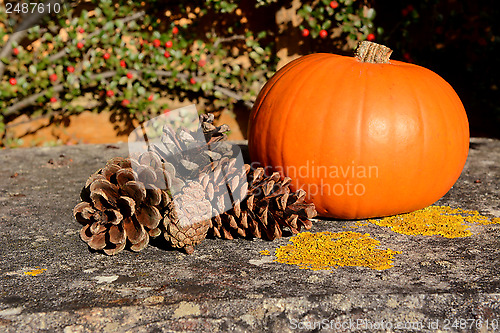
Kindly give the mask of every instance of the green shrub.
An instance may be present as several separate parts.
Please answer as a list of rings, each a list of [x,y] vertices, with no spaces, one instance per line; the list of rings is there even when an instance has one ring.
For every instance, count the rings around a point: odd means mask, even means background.
[[[250,5],[243,1],[229,0],[189,1],[182,4],[159,1],[140,2],[103,0],[80,4],[56,15],[47,16],[41,24],[29,29],[17,40],[12,41],[12,27],[0,24],[0,48],[4,55],[0,60],[0,133],[3,145],[11,139],[5,125],[23,113],[33,117],[67,116],[87,110],[113,110],[128,120],[144,121],[169,109],[168,101],[177,99],[204,102],[207,111],[232,109],[237,102],[250,107],[262,86],[275,71],[278,61],[275,41],[279,33],[286,34],[290,31],[280,32],[274,20],[265,24],[252,21],[255,12],[273,16],[280,7],[273,0],[258,0]],[[288,29],[309,29],[311,34],[307,38],[320,42],[320,30],[342,29],[340,37],[346,41],[364,39],[373,31],[374,10],[351,0],[339,0],[335,9],[326,1],[304,2],[295,14],[304,19],[301,26]],[[0,22],[8,22],[7,14],[1,9]]]

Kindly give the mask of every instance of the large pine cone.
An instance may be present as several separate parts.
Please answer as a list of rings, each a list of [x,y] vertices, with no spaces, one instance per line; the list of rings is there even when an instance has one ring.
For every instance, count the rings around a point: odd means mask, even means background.
[[[194,246],[205,239],[210,223],[211,214],[212,212],[210,202],[205,199],[205,194],[204,189],[198,182],[192,181],[187,184],[182,190],[182,192],[174,196],[173,200],[169,204],[162,222],[162,227],[165,239],[175,248],[183,248],[189,254],[194,253]]]
[[[149,241],[149,237],[157,237],[162,231],[158,228],[161,217],[159,207],[166,206],[169,200],[168,194],[154,185],[163,175],[149,165],[140,163],[130,159],[114,158],[107,162],[106,166],[89,177],[81,193],[82,202],[76,205],[73,211],[75,218],[84,225],[80,233],[81,238],[94,250],[103,250],[106,254],[113,255],[123,250],[128,242],[132,251],[139,251],[145,248]]]
[[[239,165],[236,158],[229,158],[225,157],[213,162],[203,170],[199,177],[199,181],[205,191],[206,198],[209,200],[212,206],[212,216],[216,216],[224,213],[232,208],[236,204],[240,203],[247,195],[248,184],[246,178],[249,166],[248,164]]]
[[[233,208],[226,212],[212,218],[209,234],[216,237],[227,239],[232,239],[237,236],[262,238],[270,240],[281,237],[283,229],[287,228],[294,234],[299,232],[303,226],[308,231],[312,226],[310,219],[317,215],[314,205],[304,202],[306,192],[301,190],[292,193],[289,187],[291,179],[287,177],[281,180],[279,173],[275,172],[270,176],[266,176],[263,168],[252,169],[246,165],[248,191],[247,196],[241,203],[237,201],[233,203]]]

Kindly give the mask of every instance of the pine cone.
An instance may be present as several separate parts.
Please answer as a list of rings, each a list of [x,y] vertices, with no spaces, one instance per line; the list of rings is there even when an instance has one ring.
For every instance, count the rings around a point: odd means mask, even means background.
[[[175,248],[184,248],[189,255],[194,252],[194,246],[205,239],[210,224],[211,212],[211,206],[209,201],[205,199],[205,192],[200,183],[193,181],[187,184],[182,190],[182,192],[174,196],[173,200],[169,204],[162,222],[165,239]]]
[[[237,236],[263,238],[270,240],[281,237],[283,228],[287,228],[294,234],[298,233],[303,226],[308,231],[312,225],[310,219],[317,215],[313,204],[305,203],[305,191],[301,190],[292,193],[289,187],[291,179],[287,177],[281,181],[279,173],[275,172],[270,176],[266,176],[263,168],[252,169],[246,164],[248,191],[247,197],[241,202],[235,201],[232,209],[211,219],[211,226],[209,230],[209,235],[226,239],[232,239]],[[240,190],[244,190],[244,184]]]
[[[218,142],[227,140],[226,132],[231,131],[228,125],[224,124],[218,127],[213,124],[215,117],[211,112],[207,114],[200,114],[199,119],[201,124],[201,128],[205,137],[205,139],[208,144],[212,144]]]
[[[139,251],[146,247],[149,241],[149,237],[157,237],[161,232],[158,226],[161,219],[161,215],[158,207],[166,206],[169,200],[168,194],[155,186],[159,176],[164,175],[149,165],[129,159],[119,158],[113,158],[107,162],[106,166],[89,177],[81,193],[82,202],[76,205],[73,211],[75,218],[84,225],[80,233],[81,238],[93,249],[101,250],[110,255],[116,254],[124,249],[128,240],[131,250]],[[145,155],[143,162],[147,160]]]
[[[203,114],[198,117],[202,126],[196,131],[190,131],[185,128],[180,128],[175,130],[167,125],[163,128],[163,134],[161,138],[162,145],[151,145],[150,150],[158,155],[164,165],[164,169],[170,171],[174,171],[176,181],[184,183],[189,180],[195,180],[199,175],[211,162],[219,160],[224,157],[232,157],[235,153],[232,145],[226,142],[227,138],[225,132],[229,131],[229,126],[225,124],[217,127],[213,124],[214,118],[213,114]]]
[[[224,213],[232,208],[234,204],[239,203],[246,197],[247,193],[248,185],[246,177],[248,170],[250,166],[246,164],[238,165],[236,158],[229,158],[225,157],[213,162],[205,168],[199,176],[199,182],[204,188],[206,197],[210,202],[212,206],[212,216],[216,216]]]
[[[193,253],[195,245],[202,241],[208,233],[214,236],[229,239],[239,236],[272,239],[281,237],[283,228],[287,228],[295,234],[302,228],[311,229],[311,218],[316,215],[314,205],[305,203],[305,192],[301,190],[293,193],[289,190],[290,178],[281,179],[278,172],[266,177],[262,168],[252,170],[249,165],[239,165],[232,145],[226,142],[228,125],[213,126],[213,114],[200,115],[201,129],[193,132],[184,128],[176,131],[166,125],[163,129],[162,146],[152,145],[149,151],[134,158],[115,158],[108,161],[107,165],[89,178],[81,194],[83,202],[74,207],[74,217],[84,225],[81,231],[81,237],[92,248],[110,254],[115,254],[123,250],[128,242],[132,250],[139,251],[146,247],[150,237],[157,237],[163,232],[166,240],[175,248],[184,248],[187,253]]]

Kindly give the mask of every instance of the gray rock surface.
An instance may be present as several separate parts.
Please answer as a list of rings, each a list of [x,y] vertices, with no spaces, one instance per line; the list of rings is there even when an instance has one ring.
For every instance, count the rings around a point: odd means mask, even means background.
[[[380,247],[401,251],[396,257],[394,267],[383,271],[357,267],[338,268],[331,271],[312,271],[273,262],[273,256],[260,256],[259,251],[267,249],[271,252],[288,242],[289,236],[276,241],[207,239],[190,255],[166,249],[159,243],[138,253],[126,251],[112,257],[90,251],[77,235],[81,225],[72,218],[72,209],[79,201],[79,193],[87,177],[102,166],[110,157],[127,155],[127,145],[83,145],[65,147],[0,150],[0,331],[15,332],[43,331],[76,332],[101,331],[106,332],[257,331],[287,332],[296,331],[314,331],[373,332],[382,325],[384,331],[462,332],[500,330],[500,225],[473,226],[471,237],[450,239],[434,236],[407,236],[373,225],[360,227],[353,231],[369,233],[381,242]],[[467,164],[458,182],[437,204],[476,210],[492,216],[500,216],[500,140],[473,138]],[[345,231],[354,221],[317,220],[311,231]],[[24,274],[37,268],[45,270],[35,276]]]

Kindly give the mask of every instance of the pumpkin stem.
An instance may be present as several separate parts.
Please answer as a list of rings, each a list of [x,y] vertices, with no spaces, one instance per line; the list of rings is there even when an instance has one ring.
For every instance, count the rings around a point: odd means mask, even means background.
[[[355,51],[355,56],[360,62],[375,63],[388,63],[391,53],[392,55],[393,50],[383,45],[375,43],[368,41],[361,41],[358,45]]]

